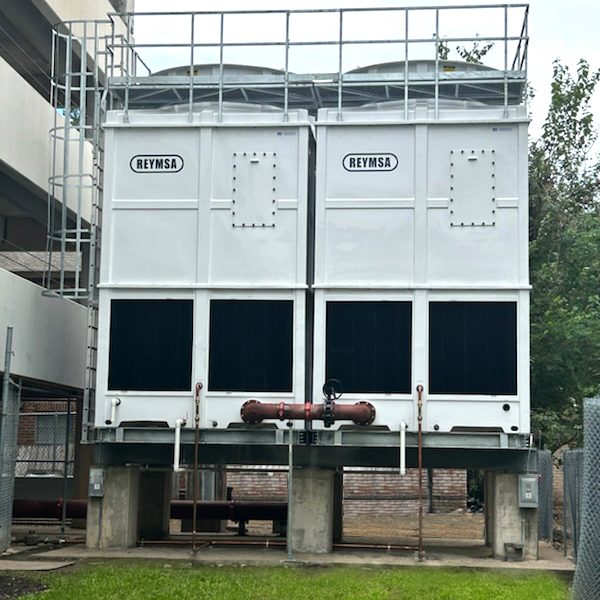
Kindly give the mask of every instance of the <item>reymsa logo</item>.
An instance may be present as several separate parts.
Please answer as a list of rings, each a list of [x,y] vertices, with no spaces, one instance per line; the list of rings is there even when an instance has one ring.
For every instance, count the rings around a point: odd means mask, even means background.
[[[183,169],[184,162],[182,157],[178,155],[135,155],[130,162],[130,168],[137,173],[176,173]]]
[[[343,157],[343,165],[344,169],[351,172],[393,171],[398,165],[398,158],[393,153],[351,153]]]

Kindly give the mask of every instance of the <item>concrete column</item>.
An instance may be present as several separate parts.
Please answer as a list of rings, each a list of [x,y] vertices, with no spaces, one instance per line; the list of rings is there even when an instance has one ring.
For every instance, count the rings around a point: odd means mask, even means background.
[[[335,471],[334,476],[334,487],[333,510],[333,543],[341,543],[343,539],[343,471]]]
[[[121,467],[109,467],[104,469],[103,486],[103,497],[92,497],[88,499],[86,542],[87,547],[100,549],[109,548],[121,548],[134,547],[137,541],[138,523],[139,471],[135,468]]]
[[[501,472],[487,472],[486,477],[486,540],[490,543],[495,557],[502,558],[507,558],[507,554],[505,544],[511,544],[522,545],[522,554],[525,559],[538,559],[538,513],[537,509],[519,507],[518,484],[518,474]]]
[[[494,524],[493,514],[494,516],[494,502],[493,483],[494,473],[490,471],[485,473],[484,482],[484,512],[485,534],[485,541],[486,545],[492,547],[494,536],[493,530]]]
[[[334,502],[334,470],[325,470],[314,468],[294,469],[293,476],[293,489],[291,513],[291,527],[288,523],[288,535],[291,535],[292,545],[292,551],[300,553],[328,553],[332,551]]]
[[[140,539],[156,540],[166,538],[169,533],[170,505],[171,497],[171,471],[141,471],[139,477],[138,535]]]

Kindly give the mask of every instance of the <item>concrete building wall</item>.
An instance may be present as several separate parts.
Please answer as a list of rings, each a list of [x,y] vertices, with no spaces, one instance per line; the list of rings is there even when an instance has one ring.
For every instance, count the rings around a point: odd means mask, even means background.
[[[81,19],[105,19],[108,12],[115,12],[114,6],[106,0],[33,0],[33,2],[40,11],[52,22]],[[129,0],[128,4],[133,6],[133,1]]]
[[[0,160],[29,181],[43,190],[47,189],[49,170],[49,131],[52,126],[52,112],[49,104],[4,60],[0,58],[0,108],[0,133]]]
[[[84,307],[69,300],[42,296],[42,288],[26,280],[4,270],[0,269],[0,349],[4,352],[7,325],[13,327],[13,354],[11,371],[16,375],[68,387],[83,388],[85,360],[87,311]]]
[[[50,171],[51,147],[49,131],[54,125],[54,115],[50,104],[33,89],[7,62],[0,58],[0,133],[0,168],[11,171],[29,187],[43,194],[47,191]],[[91,146],[86,143],[82,166],[83,172],[92,172],[92,157]],[[72,143],[69,151],[70,171],[78,162],[78,144]],[[84,219],[88,219],[90,214],[89,204],[84,193],[81,213]],[[68,200],[68,206],[73,209],[76,205],[76,199],[72,193]],[[62,145],[57,145],[58,165],[62,164]],[[65,123],[61,115],[57,115],[57,125],[61,126]],[[78,135],[77,130],[72,130],[72,136]],[[56,190],[57,197],[62,198],[60,191]]]

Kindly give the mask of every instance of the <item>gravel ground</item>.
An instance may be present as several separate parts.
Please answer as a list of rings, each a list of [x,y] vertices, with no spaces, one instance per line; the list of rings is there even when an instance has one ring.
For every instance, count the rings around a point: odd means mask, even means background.
[[[39,582],[21,577],[16,577],[9,575],[0,575],[0,600],[6,600],[20,597],[27,594],[43,590],[47,587]]]

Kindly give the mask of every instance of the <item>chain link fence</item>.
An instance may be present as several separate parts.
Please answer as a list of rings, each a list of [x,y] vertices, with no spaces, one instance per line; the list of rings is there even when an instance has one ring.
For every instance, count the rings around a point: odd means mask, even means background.
[[[14,491],[15,463],[17,452],[17,436],[19,421],[19,411],[21,391],[20,386],[9,380],[7,389],[1,402],[0,445],[0,554],[4,552],[10,547],[11,537],[11,525]]]
[[[577,561],[577,556],[581,518],[581,504],[583,488],[583,478],[584,452],[581,448],[572,450],[566,450],[563,454],[563,549],[566,557],[569,552],[569,548],[572,547],[573,558]]]
[[[553,536],[554,523],[553,512],[554,504],[553,499],[554,495],[553,484],[553,466],[552,455],[549,450],[540,450],[537,454],[539,481],[539,499],[538,522],[538,539],[552,542]]]
[[[76,433],[76,399],[24,399],[21,404],[21,410],[18,434],[18,442],[16,462],[16,477],[72,477],[74,469],[75,439]]]
[[[587,600],[598,597],[600,586],[600,570],[598,566],[600,562],[600,505],[598,501],[600,494],[600,397],[584,400],[584,423],[583,488],[582,507],[577,550],[577,563],[573,587],[573,600]]]

